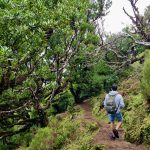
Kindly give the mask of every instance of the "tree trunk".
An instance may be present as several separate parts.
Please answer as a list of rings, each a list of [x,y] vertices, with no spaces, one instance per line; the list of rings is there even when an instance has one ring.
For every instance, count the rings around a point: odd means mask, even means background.
[[[39,109],[38,112],[39,118],[39,122],[38,122],[40,125],[40,127],[46,127],[48,124],[48,118],[47,114],[43,109]]]
[[[77,104],[82,102],[81,98],[80,97],[80,90],[79,89],[75,91],[73,87],[72,83],[70,83],[71,87],[70,85],[70,91],[73,96],[75,101]]]

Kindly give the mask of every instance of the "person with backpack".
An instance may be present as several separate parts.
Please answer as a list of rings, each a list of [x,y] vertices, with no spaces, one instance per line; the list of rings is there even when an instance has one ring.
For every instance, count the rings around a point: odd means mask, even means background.
[[[112,132],[111,138],[113,139],[118,138],[119,138],[118,128],[119,129],[121,127],[123,119],[122,115],[120,111],[120,109],[124,107],[125,106],[124,101],[122,95],[117,92],[117,85],[115,84],[113,84],[111,90],[108,94],[106,94],[104,102],[104,107],[108,114],[109,121],[111,126]],[[117,119],[118,123],[117,122],[116,128],[114,124],[115,119]]]

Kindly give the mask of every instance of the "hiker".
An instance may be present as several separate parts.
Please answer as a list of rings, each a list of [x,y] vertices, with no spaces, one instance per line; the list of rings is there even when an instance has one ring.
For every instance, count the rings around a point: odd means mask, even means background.
[[[115,84],[113,84],[111,90],[108,94],[106,94],[104,102],[104,107],[106,110],[108,114],[109,121],[111,126],[112,132],[113,134],[111,136],[112,139],[119,138],[118,128],[119,129],[121,127],[122,123],[123,120],[122,115],[120,111],[120,108],[123,108],[125,106],[124,101],[122,95],[117,92],[117,85]],[[118,122],[116,126],[116,128],[114,122],[115,120],[116,118]]]

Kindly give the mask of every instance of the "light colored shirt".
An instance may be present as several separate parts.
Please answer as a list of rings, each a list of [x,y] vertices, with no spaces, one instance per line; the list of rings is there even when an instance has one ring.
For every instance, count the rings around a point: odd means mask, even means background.
[[[110,91],[109,94],[108,93],[105,97],[104,104],[104,108],[106,106],[106,102],[108,99],[110,94],[111,95],[117,95],[115,97],[115,101],[117,108],[118,108],[116,113],[119,113],[120,112],[120,108],[126,107],[125,106],[124,101],[122,95],[120,94],[116,91]]]

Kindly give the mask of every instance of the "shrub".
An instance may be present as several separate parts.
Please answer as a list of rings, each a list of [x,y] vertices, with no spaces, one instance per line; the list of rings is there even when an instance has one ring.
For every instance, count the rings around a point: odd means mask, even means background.
[[[143,99],[141,94],[138,95],[133,97],[132,98],[129,103],[128,108],[129,110],[124,113],[125,132],[125,139],[128,141],[138,143],[143,143],[145,141],[143,136],[144,136],[145,133],[144,128],[145,130],[144,122],[144,118],[146,118],[147,114],[145,108],[144,110],[145,106],[144,99]]]
[[[42,149],[40,150],[44,149],[42,150],[47,149],[50,148],[47,146],[50,146],[49,140],[52,138],[52,129],[51,129],[47,127],[45,128],[38,129],[37,133],[33,139],[28,150],[37,150]]]
[[[13,147],[11,147],[6,144],[4,144],[1,140],[0,143],[0,149],[3,150],[7,150],[11,148]]]
[[[66,113],[65,118],[62,113],[63,119],[60,119],[61,116],[59,114],[59,119],[52,117],[50,118],[50,122],[48,126],[48,127],[40,129],[37,130],[37,132],[30,145],[27,149],[30,150],[54,150],[58,149],[63,150],[69,150],[67,149],[76,150],[78,149],[83,150],[96,150],[94,145],[92,143],[93,136],[96,134],[98,127],[97,123],[93,122],[90,122],[82,120],[81,113],[83,112],[78,112],[74,111],[77,113],[73,114],[77,116],[76,117],[70,118],[70,113],[68,116]],[[99,146],[101,150],[103,146]],[[77,109],[76,107],[75,110]]]
[[[74,105],[74,100],[72,96],[72,95],[69,90],[65,90],[67,91],[63,92],[57,96],[57,100],[56,98],[55,102],[53,102],[51,106],[47,111],[47,112],[49,116],[51,115],[55,115],[63,112],[67,110],[69,106],[70,107],[73,107]]]
[[[144,118],[143,123],[141,127],[142,132],[143,140],[145,143],[150,144],[150,118],[149,120],[150,116],[150,115],[148,115]]]
[[[104,108],[104,100],[106,92],[105,94],[104,92],[99,95],[99,96],[91,98],[92,112],[93,115],[99,120],[103,120],[107,121],[107,114]]]
[[[98,129],[97,123],[93,122],[95,123],[90,123],[86,124],[86,128],[87,128],[89,132],[93,132]]]
[[[70,121],[70,119],[66,117],[63,121],[59,121],[55,118],[51,118],[51,121],[48,127],[40,129],[38,129],[37,133],[33,139],[28,150],[43,150],[50,149],[48,150],[60,149],[63,145],[64,143],[71,134],[75,134],[74,133],[79,127],[79,122]]]
[[[142,89],[141,87],[142,91],[144,97],[147,101],[150,107],[150,51],[147,51],[146,54],[146,59],[145,59],[143,72],[142,85],[141,83]]]

